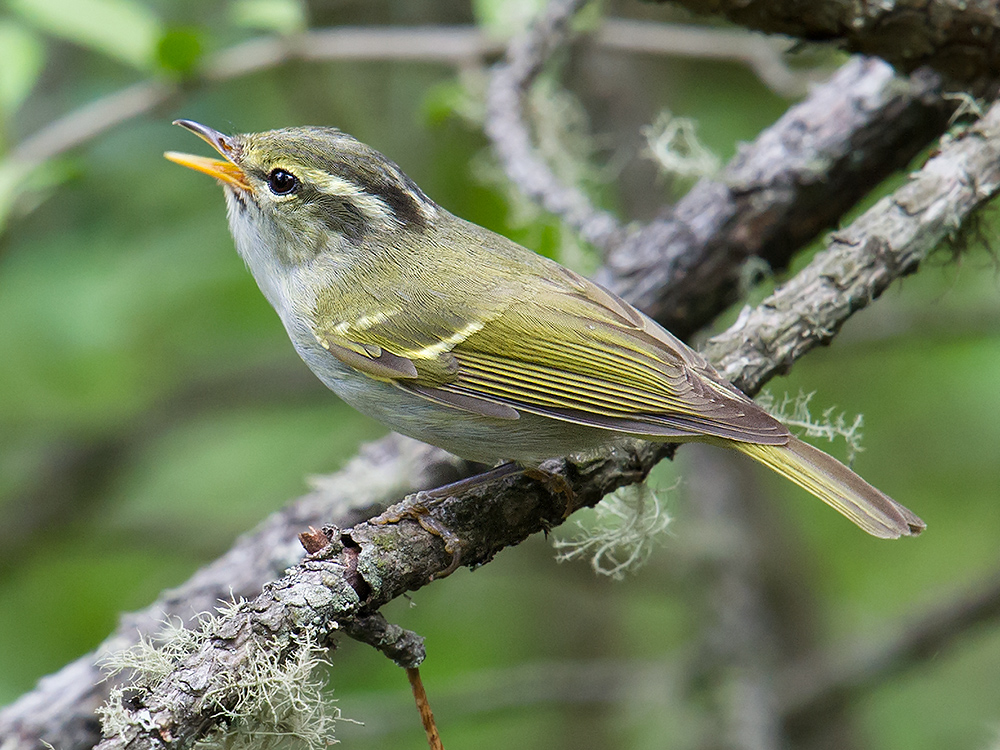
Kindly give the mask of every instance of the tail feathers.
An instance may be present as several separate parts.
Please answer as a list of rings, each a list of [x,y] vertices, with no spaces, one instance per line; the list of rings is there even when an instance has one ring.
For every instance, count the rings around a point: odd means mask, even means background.
[[[830,505],[870,534],[882,538],[894,538],[919,535],[927,525],[916,515],[875,488],[834,458],[793,436],[787,445],[765,445],[732,441],[729,445],[772,469]]]

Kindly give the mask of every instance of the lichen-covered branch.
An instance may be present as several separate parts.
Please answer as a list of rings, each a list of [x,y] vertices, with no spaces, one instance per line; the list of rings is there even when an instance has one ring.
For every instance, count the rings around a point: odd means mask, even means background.
[[[186,747],[213,728],[224,714],[226,694],[205,702],[205,688],[213,669],[243,669],[241,646],[253,636],[266,635],[280,646],[292,635],[328,636],[330,625],[376,609],[399,595],[427,584],[460,554],[463,564],[482,565],[500,550],[563,521],[566,497],[524,474],[513,472],[489,482],[468,484],[433,498],[420,492],[394,511],[401,521],[381,524],[365,522],[332,537],[333,543],[269,586],[259,597],[219,619],[215,636],[153,691],[132,698],[126,710],[135,717],[124,732],[101,743],[100,750]],[[815,345],[828,341],[850,315],[876,298],[890,281],[912,271],[925,255],[975,209],[1000,191],[1000,107],[998,103],[976,124],[953,138],[904,186],[879,203],[831,241],[831,247],[757,309],[747,312],[729,331],[713,340],[708,353],[718,368],[750,394]],[[578,505],[592,505],[619,486],[639,481],[673,447],[636,441],[595,456],[553,459],[542,468],[563,478],[572,489]],[[452,534],[450,550],[442,538],[405,514],[415,506]]]
[[[994,197],[1000,188],[1000,103],[994,103],[982,118],[968,128],[946,139],[937,155],[930,159],[905,185],[883,199],[844,229],[830,235],[826,248],[808,267],[754,310],[745,312],[733,327],[710,341],[704,352],[714,361],[722,364],[722,373],[738,384],[756,384],[762,375],[789,368],[792,362],[813,347],[830,341],[850,314],[868,305],[894,280],[915,270],[918,264],[943,241],[956,234],[969,214]],[[795,310],[797,321],[789,327],[786,315]]]
[[[292,502],[239,539],[228,553],[200,570],[183,585],[167,591],[145,610],[125,615],[116,631],[97,649],[42,680],[36,688],[0,711],[0,736],[4,750],[42,750],[44,741],[63,750],[81,750],[92,747],[101,738],[95,710],[106,700],[115,681],[107,680],[98,663],[103,656],[132,646],[140,634],[147,636],[160,632],[166,620],[190,624],[203,613],[214,611],[221,600],[255,598],[265,583],[277,579],[290,566],[302,560],[303,550],[295,536],[308,528],[333,523],[346,527],[370,516],[405,494],[447,483],[470,473],[468,465],[443,451],[395,434],[374,443],[367,445],[342,471],[318,481],[316,490]]]
[[[881,57],[905,73],[925,65],[933,67],[947,77],[952,84],[987,94],[996,89],[996,73],[1000,68],[1000,7],[992,0],[926,0],[922,2],[834,0],[669,0],[700,14],[720,14],[739,25],[768,33],[784,34],[804,40],[837,43],[850,51]]]

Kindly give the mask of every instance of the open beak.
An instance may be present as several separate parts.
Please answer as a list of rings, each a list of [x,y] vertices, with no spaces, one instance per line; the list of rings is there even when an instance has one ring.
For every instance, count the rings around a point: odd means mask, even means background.
[[[231,138],[211,128],[189,120],[176,120],[173,124],[182,126],[202,138],[224,157],[225,161],[206,157],[170,151],[164,153],[165,158],[181,165],[212,176],[233,187],[245,191],[250,191],[250,186],[242,169],[232,161],[237,149]]]

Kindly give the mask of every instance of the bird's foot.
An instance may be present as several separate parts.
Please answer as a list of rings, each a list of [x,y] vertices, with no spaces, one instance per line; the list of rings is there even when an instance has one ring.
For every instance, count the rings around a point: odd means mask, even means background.
[[[445,485],[429,490],[419,492],[404,501],[391,507],[368,522],[376,525],[394,524],[405,519],[416,520],[425,531],[441,538],[444,543],[446,552],[452,556],[451,563],[440,572],[434,575],[433,579],[444,578],[454,572],[461,564],[461,538],[439,519],[432,515],[434,507],[474,486],[521,471],[520,467],[513,463],[504,463],[488,471]]]
[[[566,502],[563,515],[564,520],[570,516],[577,508],[576,503],[576,497],[572,487],[568,480],[560,474],[547,471],[538,467],[526,467],[522,470],[526,476],[540,483],[552,494],[562,495]]]

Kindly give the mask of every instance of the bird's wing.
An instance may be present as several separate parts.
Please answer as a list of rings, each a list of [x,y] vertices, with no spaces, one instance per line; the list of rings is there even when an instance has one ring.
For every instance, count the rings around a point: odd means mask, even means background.
[[[489,291],[479,290],[475,299],[460,307],[466,314],[434,304],[433,296],[412,305],[386,305],[357,325],[328,325],[316,331],[317,339],[340,361],[372,377],[391,382],[435,402],[500,419],[516,419],[521,411],[574,423],[650,437],[683,437],[703,435],[753,443],[784,444],[788,439],[788,429],[719,377],[704,359],[636,309],[590,281],[555,264],[546,264],[529,285]]]
[[[430,288],[418,277],[375,282],[377,273],[367,272],[332,291],[330,299],[312,309],[313,333],[318,343],[342,363],[374,379],[391,383],[446,405],[491,417],[513,420],[520,416],[515,409],[502,403],[476,394],[440,390],[458,379],[459,362],[451,353],[453,348],[498,317],[522,291],[521,285],[496,282],[488,272],[454,275],[447,290]],[[430,273],[429,279],[442,278],[441,274]]]
[[[547,274],[530,305],[514,304],[489,325],[455,346],[451,352],[459,364],[456,379],[440,388],[458,393],[472,393],[490,398],[518,409],[572,422],[639,435],[674,437],[705,435],[741,441],[782,444],[788,440],[788,429],[723,380],[700,356],[647,317],[605,289],[561,267],[558,273]]]

